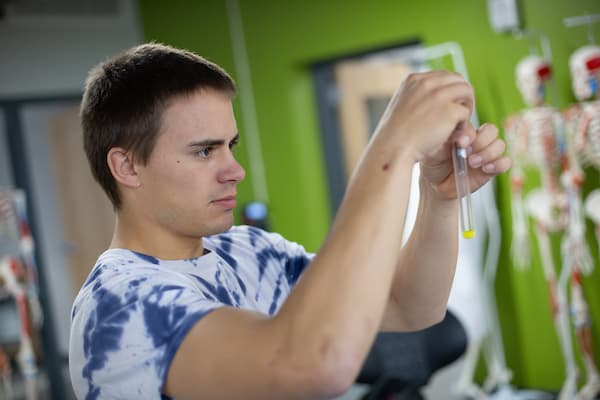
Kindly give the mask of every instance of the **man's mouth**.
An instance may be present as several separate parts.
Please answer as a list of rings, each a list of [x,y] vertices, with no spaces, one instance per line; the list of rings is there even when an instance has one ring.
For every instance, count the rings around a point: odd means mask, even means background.
[[[232,195],[230,196],[226,196],[212,201],[212,203],[218,206],[228,210],[232,209],[236,207],[236,195]]]

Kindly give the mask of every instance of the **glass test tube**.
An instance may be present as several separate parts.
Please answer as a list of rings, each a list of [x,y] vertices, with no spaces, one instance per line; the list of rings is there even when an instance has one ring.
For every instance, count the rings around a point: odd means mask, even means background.
[[[459,148],[456,143],[453,146],[453,157],[454,175],[456,184],[457,196],[459,203],[459,210],[461,229],[463,237],[468,239],[475,237],[475,231],[473,221],[471,197],[468,172],[467,157],[467,152],[466,148]]]

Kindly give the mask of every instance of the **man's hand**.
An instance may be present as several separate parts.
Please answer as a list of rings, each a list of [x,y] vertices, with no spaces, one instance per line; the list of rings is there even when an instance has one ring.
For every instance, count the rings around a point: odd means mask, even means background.
[[[426,156],[421,160],[420,167],[422,179],[431,186],[440,199],[455,199],[457,195],[452,160],[452,146],[455,141],[461,147],[471,148],[468,152],[469,176],[471,192],[474,192],[490,180],[494,176],[504,172],[511,167],[511,159],[503,155],[506,147],[503,140],[498,137],[498,129],[492,124],[483,124],[476,132],[470,123],[463,123],[460,128],[455,131],[441,149],[435,153]]]
[[[389,154],[401,148],[406,150],[418,161],[437,152],[459,125],[468,121],[473,109],[474,99],[472,86],[460,74],[446,71],[431,71],[422,73],[412,73],[403,82],[392,98],[379,123],[373,138],[379,148],[375,151],[379,157]]]

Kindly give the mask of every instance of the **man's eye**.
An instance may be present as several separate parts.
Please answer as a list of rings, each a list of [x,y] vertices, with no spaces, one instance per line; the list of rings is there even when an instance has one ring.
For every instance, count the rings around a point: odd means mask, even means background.
[[[212,149],[213,148],[207,147],[203,148],[202,148],[196,153],[202,158],[207,158],[210,156]]]

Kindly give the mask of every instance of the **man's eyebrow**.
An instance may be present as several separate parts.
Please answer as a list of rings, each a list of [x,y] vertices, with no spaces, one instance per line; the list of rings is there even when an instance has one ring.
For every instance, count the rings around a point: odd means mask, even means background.
[[[208,140],[198,141],[192,142],[188,144],[188,147],[197,147],[216,146],[223,145],[225,141],[221,139],[206,139]]]
[[[215,146],[219,146],[224,144],[226,140],[220,139],[207,139],[205,140],[192,142],[188,144],[188,147],[198,147]],[[231,140],[231,142],[235,142],[239,140],[240,136],[238,132]]]

